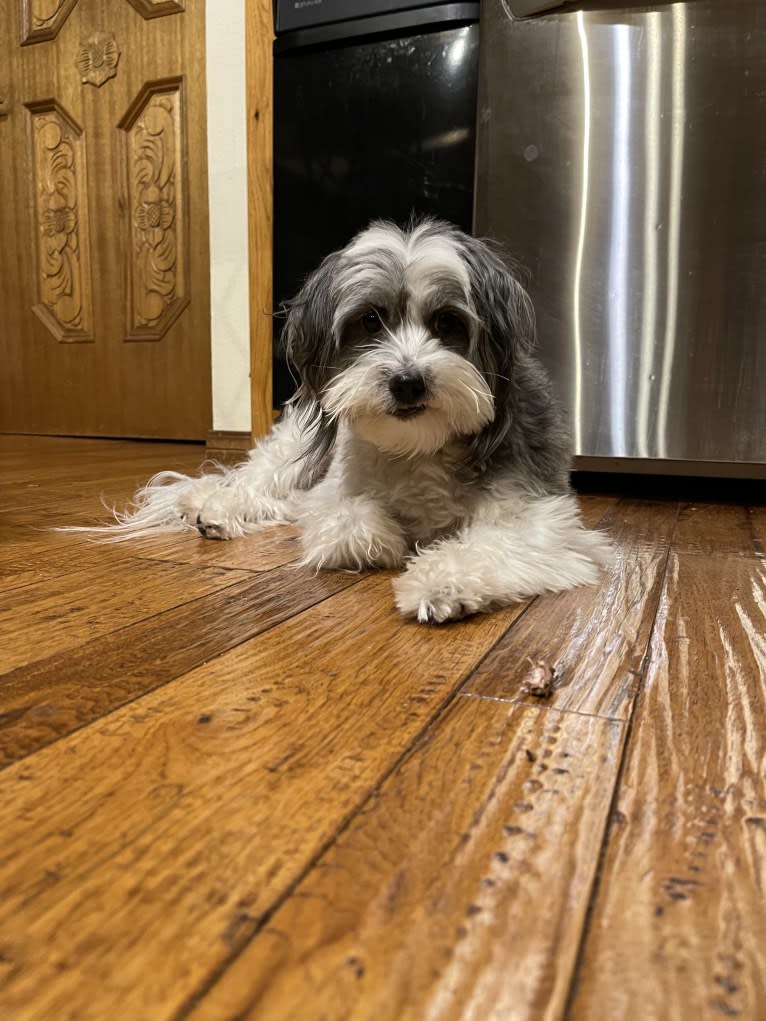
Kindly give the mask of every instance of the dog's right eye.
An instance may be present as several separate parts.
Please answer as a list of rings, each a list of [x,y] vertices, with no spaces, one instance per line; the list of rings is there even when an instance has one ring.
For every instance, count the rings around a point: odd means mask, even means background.
[[[366,332],[371,335],[374,335],[380,332],[383,327],[383,325],[379,315],[376,311],[369,311],[362,316],[362,324]]]
[[[463,329],[463,322],[457,314],[449,310],[440,310],[434,317],[434,327],[436,332],[440,335],[447,335],[457,333]]]

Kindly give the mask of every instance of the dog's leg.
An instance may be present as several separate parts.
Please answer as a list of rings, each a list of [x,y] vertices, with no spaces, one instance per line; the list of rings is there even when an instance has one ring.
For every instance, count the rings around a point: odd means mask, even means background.
[[[297,414],[288,413],[250,453],[247,460],[234,468],[216,470],[192,477],[173,472],[163,472],[156,476],[136,495],[133,507],[124,514],[115,513],[117,524],[87,530],[103,534],[106,541],[118,541],[156,532],[196,529],[207,538],[228,539],[245,534],[262,522],[283,523],[293,520],[296,492],[302,472],[303,430],[301,419]]]
[[[402,566],[409,551],[408,544],[400,526],[378,502],[365,495],[343,496],[335,474],[332,470],[330,476],[303,497],[295,517],[301,527],[301,543],[304,551],[303,564],[318,569],[362,570],[367,567],[389,568]]]
[[[286,523],[294,520],[295,499],[303,468],[304,434],[297,416],[291,415],[280,422],[250,453],[247,461],[218,477],[218,484],[205,494],[198,506],[185,508],[186,515],[206,539],[228,539],[245,534],[261,523]]]
[[[286,523],[295,520],[295,509],[304,465],[303,461],[305,438],[302,422],[299,415],[289,412],[250,453],[247,461],[218,477],[218,485],[206,494],[197,507],[184,508],[187,515],[206,539],[228,539],[242,535],[263,523]]]
[[[404,615],[429,623],[440,623],[516,602],[527,597],[594,583],[601,568],[611,561],[611,545],[603,534],[586,530],[582,525],[574,497],[560,496],[519,503],[512,511],[481,513],[454,537],[438,541],[411,558],[403,575],[394,580],[396,604]]]

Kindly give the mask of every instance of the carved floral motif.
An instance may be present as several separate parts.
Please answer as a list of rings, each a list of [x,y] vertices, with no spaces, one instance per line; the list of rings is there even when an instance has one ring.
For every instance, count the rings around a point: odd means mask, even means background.
[[[188,303],[188,288],[184,135],[181,80],[174,80],[146,85],[120,125],[125,132],[125,160],[129,201],[131,246],[130,257],[127,336],[131,339],[159,340]]]
[[[35,173],[35,203],[38,234],[38,302],[33,309],[57,339],[68,341],[92,340],[91,287],[85,175],[84,142],[81,130],[53,100],[29,106],[32,118],[33,162]]]
[[[143,232],[148,244],[152,247],[156,248],[162,243],[165,233],[173,224],[174,216],[173,206],[163,197],[162,192],[156,187],[151,185],[144,190],[136,211],[136,223]]]
[[[80,74],[82,83],[100,87],[107,81],[116,75],[120,53],[114,33],[96,32],[87,39],[82,40],[76,59],[75,64]]]

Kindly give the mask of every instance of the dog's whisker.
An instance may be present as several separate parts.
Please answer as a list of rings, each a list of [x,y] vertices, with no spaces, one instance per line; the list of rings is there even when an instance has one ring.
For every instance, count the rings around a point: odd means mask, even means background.
[[[396,336],[392,330],[384,320],[380,320],[384,331],[390,339],[396,340]]]

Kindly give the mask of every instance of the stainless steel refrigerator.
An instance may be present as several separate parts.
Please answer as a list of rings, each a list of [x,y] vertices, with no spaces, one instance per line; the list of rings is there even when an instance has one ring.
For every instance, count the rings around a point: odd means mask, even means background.
[[[762,0],[688,0],[674,3],[546,2],[542,0],[484,0],[482,7],[475,214],[475,232],[497,238],[529,274],[529,286],[537,311],[540,351],[570,416],[578,467],[766,478],[766,2]]]

